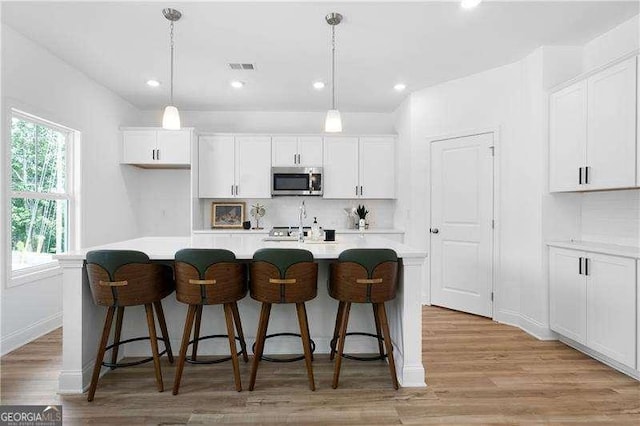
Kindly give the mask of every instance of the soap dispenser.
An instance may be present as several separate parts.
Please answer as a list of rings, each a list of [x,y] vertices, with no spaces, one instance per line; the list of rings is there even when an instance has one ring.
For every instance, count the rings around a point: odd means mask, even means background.
[[[317,221],[317,217],[314,217],[314,220],[311,227],[311,238],[314,240],[319,240],[320,238],[320,229],[319,225]]]

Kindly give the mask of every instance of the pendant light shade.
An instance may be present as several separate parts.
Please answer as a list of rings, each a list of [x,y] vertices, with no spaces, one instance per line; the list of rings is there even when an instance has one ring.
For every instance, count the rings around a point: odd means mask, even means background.
[[[327,113],[325,121],[325,132],[330,133],[337,133],[342,132],[342,124],[341,115],[339,111],[334,109],[330,109]]]
[[[336,106],[336,95],[335,91],[336,85],[335,77],[336,73],[336,57],[335,27],[342,21],[343,17],[340,13],[329,13],[325,18],[326,22],[331,26],[331,101],[331,109],[328,110],[325,121],[324,131],[330,133],[337,133],[342,132],[342,122],[340,113]]]
[[[165,108],[162,121],[162,125],[163,129],[172,130],[177,130],[181,129],[181,122],[179,112],[174,103],[173,96],[174,89],[173,85],[174,79],[174,23],[180,19],[182,15],[180,11],[171,8],[167,8],[162,11],[164,16],[170,23],[170,100],[169,105]]]
[[[162,121],[162,125],[163,129],[172,130],[181,130],[181,122],[179,112],[175,106],[170,105],[165,108]]]

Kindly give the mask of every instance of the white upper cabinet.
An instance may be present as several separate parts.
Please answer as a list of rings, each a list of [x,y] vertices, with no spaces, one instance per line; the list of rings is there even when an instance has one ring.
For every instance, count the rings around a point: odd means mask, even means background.
[[[189,129],[176,130],[142,129],[123,129],[122,134],[122,164],[131,164],[143,167],[175,167],[188,168],[191,163],[191,144],[193,131]]]
[[[635,57],[619,63],[595,74],[584,80],[551,94],[550,99],[550,192],[596,190],[634,187],[637,183],[636,170],[640,163],[640,158],[636,155],[637,83],[637,61]]]
[[[359,143],[359,181],[360,189],[359,193],[362,198],[379,199],[393,199],[395,195],[395,142],[393,138],[389,137],[361,137]]]
[[[601,189],[633,187],[636,183],[636,59],[635,57],[609,68],[593,76],[588,79],[588,115],[587,160],[588,174],[587,185],[588,189]]]
[[[214,136],[200,136],[199,141],[198,182],[198,197],[203,198],[270,198],[271,137],[258,136],[254,137]]]
[[[270,183],[271,175],[271,138],[267,136],[245,137],[236,137],[235,166],[235,180],[236,184],[235,193],[235,197],[248,198],[271,198],[271,187]]]
[[[324,138],[323,198],[346,199],[350,199],[357,198],[359,193],[359,174],[358,169],[359,147],[359,141],[358,137],[353,137],[333,136]]]
[[[200,198],[230,198],[234,196],[235,192],[235,142],[233,136],[200,136],[198,144],[199,148],[198,165],[198,189]]]
[[[392,136],[368,137],[354,137],[332,136],[324,138],[324,198],[351,199],[357,198],[366,199],[393,199],[395,195],[395,140]]]
[[[579,190],[582,179],[582,168],[586,163],[587,125],[587,81],[582,81],[550,95],[550,190],[554,192]]]
[[[275,136],[272,141],[272,166],[277,167],[322,167],[323,159],[323,141],[321,136],[304,136],[300,137],[292,136]]]

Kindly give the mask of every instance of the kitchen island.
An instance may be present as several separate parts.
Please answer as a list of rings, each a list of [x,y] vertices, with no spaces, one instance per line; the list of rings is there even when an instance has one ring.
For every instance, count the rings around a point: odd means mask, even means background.
[[[329,263],[337,258],[342,251],[351,248],[388,248],[396,251],[400,260],[400,282],[396,298],[387,305],[399,384],[404,387],[425,387],[425,375],[422,360],[421,293],[423,286],[422,269],[427,253],[388,239],[363,235],[359,238],[333,242],[269,242],[251,238],[228,238],[209,234],[195,235],[189,237],[145,237],[79,250],[56,256],[63,271],[63,360],[59,378],[59,393],[82,393],[87,389],[106,310],[94,305],[84,266],[87,252],[96,249],[125,249],[145,252],[153,261],[173,261],[175,252],[183,248],[223,248],[233,251],[239,260],[249,261],[257,249],[264,248],[302,248],[311,251],[319,264],[318,296],[307,304],[311,338],[316,342],[316,353],[329,353],[338,302],[328,296],[327,287]],[[179,348],[187,307],[171,295],[162,301],[173,349]],[[248,348],[255,340],[260,304],[247,296],[238,304]],[[288,306],[274,305],[268,332],[296,332],[295,311]],[[124,318],[122,339],[148,335],[143,308],[130,308]],[[204,311],[201,335],[226,333],[221,306],[207,306]],[[369,305],[353,305],[348,330],[373,332],[372,312]],[[265,354],[302,353],[299,339],[274,339],[265,346]],[[352,335],[346,342],[345,353],[377,353],[377,341]],[[228,343],[222,339],[212,339],[199,344],[199,355],[228,355]],[[150,356],[149,342],[142,341],[124,345],[119,354],[124,357]]]

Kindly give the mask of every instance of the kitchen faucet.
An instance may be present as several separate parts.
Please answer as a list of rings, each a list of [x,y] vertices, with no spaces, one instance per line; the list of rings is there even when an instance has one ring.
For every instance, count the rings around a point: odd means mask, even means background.
[[[299,210],[299,216],[298,237],[298,242],[303,242],[304,238],[303,223],[303,218],[306,218],[307,216],[306,210],[305,201],[303,200],[300,205]]]

